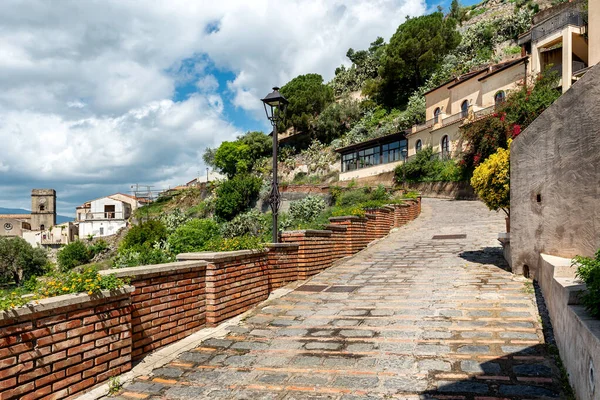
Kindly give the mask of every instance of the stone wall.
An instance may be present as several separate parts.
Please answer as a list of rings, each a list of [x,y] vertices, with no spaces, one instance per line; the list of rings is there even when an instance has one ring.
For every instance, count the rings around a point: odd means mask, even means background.
[[[409,190],[420,192],[423,197],[464,200],[477,200],[478,198],[469,182],[465,181],[461,182],[425,182],[407,183],[406,186]]]
[[[553,332],[562,362],[568,373],[570,384],[575,390],[577,399],[584,400],[591,400],[600,398],[600,320],[593,318],[588,314],[583,306],[579,305],[578,293],[586,287],[574,278],[574,270],[569,259],[541,254],[540,258],[538,279],[552,323]]]
[[[511,148],[511,199],[510,238],[513,272],[520,274],[527,268],[535,278],[540,253],[570,258],[576,255],[591,256],[600,248],[600,170],[600,125],[597,120],[600,113],[600,67],[596,66],[577,82],[513,141]]]
[[[106,291],[96,295],[72,294],[41,300],[32,305],[0,313],[0,399],[32,399],[48,396],[55,398],[68,398],[131,369],[131,362],[140,360],[149,353],[194,333],[204,327],[216,324],[245,312],[267,298],[272,291],[290,282],[306,279],[328,268],[338,259],[354,254],[366,247],[373,237],[387,235],[392,228],[408,222],[419,214],[420,200],[413,200],[403,205],[370,210],[373,214],[371,232],[367,228],[366,218],[354,217],[331,218],[331,230],[311,230],[284,232],[282,236],[283,243],[270,245],[264,250],[248,250],[213,253],[208,252],[180,254],[175,263],[102,271],[130,281],[131,286],[111,292]]]

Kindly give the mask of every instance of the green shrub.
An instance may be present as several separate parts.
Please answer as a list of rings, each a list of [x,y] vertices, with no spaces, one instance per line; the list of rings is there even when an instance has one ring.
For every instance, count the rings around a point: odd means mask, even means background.
[[[119,248],[125,249],[134,248],[132,249],[151,248],[154,243],[164,241],[167,237],[167,229],[161,221],[157,220],[149,220],[138,225],[134,225],[126,234]]]
[[[290,205],[289,216],[294,220],[305,222],[311,222],[317,218],[325,209],[327,205],[322,197],[309,195],[303,199],[297,201],[293,201]]]
[[[407,182],[416,182],[459,181],[463,180],[463,171],[457,163],[453,160],[444,160],[434,155],[432,147],[426,147],[416,154],[416,156],[405,164],[398,165],[395,170],[395,182],[402,183],[405,178]]]
[[[340,194],[336,202],[336,206],[343,207],[351,206],[361,204],[371,199],[367,192],[363,189],[354,189],[356,190],[351,190],[344,192]]]
[[[359,205],[351,205],[349,206],[339,207],[337,206],[333,208],[331,212],[331,216],[335,217],[344,216],[353,216],[364,217],[366,213],[363,207]]]
[[[0,237],[0,275],[7,281],[12,280],[17,285],[33,276],[40,275],[45,272],[48,262],[46,251],[42,248],[34,248],[26,241],[22,238],[18,237],[11,238],[5,237]]]
[[[260,237],[250,235],[238,236],[240,237],[228,238],[216,237],[208,241],[205,245],[203,250],[208,251],[213,251],[217,252],[224,251],[251,250],[264,249],[264,240]]]
[[[220,234],[225,238],[232,238],[246,235],[259,236],[264,236],[266,232],[270,229],[270,221],[268,221],[264,214],[256,210],[252,210],[238,215],[230,221],[222,224],[220,228]]]
[[[117,255],[113,260],[113,268],[120,268],[133,267],[147,265],[161,264],[175,261],[175,257],[165,250],[158,248],[145,249],[139,250],[130,248],[128,249],[120,249]]]
[[[223,182],[217,190],[217,198],[215,206],[215,212],[217,217],[228,221],[232,219],[238,214],[248,210],[252,204],[257,199],[262,183],[261,179],[250,175],[238,175],[233,178]]]
[[[205,250],[205,247],[208,242],[219,235],[219,226],[214,220],[208,219],[193,219],[176,229],[174,233],[169,236],[167,240],[170,250],[175,254]]]
[[[101,240],[98,240],[92,244],[88,245],[88,247],[90,254],[90,258],[93,259],[96,255],[101,253],[107,249],[109,248],[108,244],[105,240],[99,239]]]
[[[580,298],[587,311],[596,318],[600,318],[600,250],[598,250],[593,258],[584,257],[578,256],[573,259],[573,264],[577,266],[576,276],[585,282],[587,290],[581,294]]]
[[[178,208],[175,209],[168,213],[162,213],[159,218],[161,222],[162,222],[166,229],[169,234],[173,233],[179,226],[186,223],[190,218]]]
[[[64,272],[73,268],[90,262],[93,256],[93,254],[85,243],[84,243],[79,240],[68,244],[59,251],[57,258],[58,264]]]
[[[0,310],[7,310],[16,307],[44,298],[73,293],[79,293],[84,292],[90,295],[100,292],[102,290],[114,290],[123,287],[128,281],[117,278],[114,274],[108,275],[100,275],[96,266],[91,266],[86,268],[81,272],[72,271],[64,273],[55,273],[43,278],[34,279],[29,282],[27,290],[17,290],[9,293],[8,295],[0,296]],[[31,294],[26,297],[22,296],[27,292]]]

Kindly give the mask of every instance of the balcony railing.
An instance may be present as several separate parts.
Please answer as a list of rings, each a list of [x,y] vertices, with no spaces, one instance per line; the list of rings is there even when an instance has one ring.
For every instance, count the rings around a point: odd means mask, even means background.
[[[581,26],[585,25],[582,12],[576,9],[571,9],[565,11],[550,18],[533,27],[531,31],[531,39],[533,42],[538,41],[550,35],[568,25]]]
[[[432,127],[435,124],[433,123],[437,123],[436,119],[434,118],[433,118],[421,124],[416,125],[415,132],[419,132]]]
[[[97,212],[95,213],[87,213],[80,215],[80,221],[101,220],[111,220],[115,219],[118,220],[122,220],[126,219],[123,212]]]
[[[467,114],[466,116],[465,113],[461,111],[460,113],[455,114],[443,119],[442,124],[444,126],[446,126],[452,124],[465,118],[466,118]]]
[[[496,107],[498,106],[494,105],[475,111],[474,114],[475,118],[477,118],[488,115],[492,114],[496,109]]]

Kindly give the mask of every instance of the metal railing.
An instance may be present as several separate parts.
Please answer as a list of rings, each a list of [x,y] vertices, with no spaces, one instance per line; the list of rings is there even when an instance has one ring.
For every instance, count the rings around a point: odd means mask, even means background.
[[[581,26],[585,25],[584,19],[581,11],[575,9],[571,9],[565,11],[550,18],[533,27],[531,31],[531,41],[538,41],[550,35],[568,25]]]
[[[123,212],[98,212],[94,213],[87,213],[80,215],[79,221],[100,220],[108,220],[117,219],[122,220],[126,219]]]
[[[474,114],[475,118],[477,118],[488,115],[492,114],[496,109],[497,105],[493,105],[480,110],[475,111]]]

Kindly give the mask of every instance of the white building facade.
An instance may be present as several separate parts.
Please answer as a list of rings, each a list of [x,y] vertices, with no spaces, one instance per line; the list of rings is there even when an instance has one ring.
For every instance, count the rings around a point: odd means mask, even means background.
[[[79,238],[108,236],[116,234],[122,228],[127,226],[128,220],[132,214],[132,206],[130,202],[119,199],[118,196],[112,195],[91,201],[85,204],[77,210],[77,220],[79,224]]]

